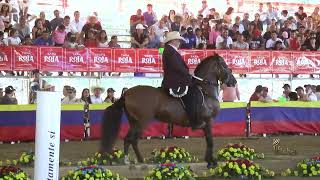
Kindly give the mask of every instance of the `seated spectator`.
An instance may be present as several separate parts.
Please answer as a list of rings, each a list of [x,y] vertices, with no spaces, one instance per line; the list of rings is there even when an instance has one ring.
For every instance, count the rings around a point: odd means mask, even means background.
[[[282,33],[282,34],[280,38],[281,39],[282,39],[284,46],[285,44],[286,50],[289,46],[289,42],[288,44],[289,37],[288,33],[285,31],[283,32]]]
[[[313,22],[316,27],[319,26],[320,21],[319,8],[320,7],[315,7],[315,8],[311,15]]]
[[[244,41],[244,37],[243,34],[238,33],[237,36],[237,41],[233,43],[233,44],[232,48],[238,50],[249,50],[249,45],[248,43]]]
[[[64,104],[83,104],[84,102],[80,99],[76,98],[76,89],[73,87],[72,87],[68,89],[68,93],[67,97],[64,98],[61,103]]]
[[[148,43],[146,47],[149,48],[159,48],[160,46],[160,38],[156,35],[154,26],[150,26],[152,27],[149,27],[148,39]]]
[[[63,88],[63,99],[62,97],[61,102],[64,98],[68,97],[69,93],[69,91],[71,88],[71,86],[67,85],[66,84]]]
[[[87,47],[98,47],[98,45],[96,37],[94,31],[90,31],[87,33],[87,37],[84,41],[84,46]]]
[[[67,33],[65,41],[63,47],[68,48],[74,48],[79,49],[77,48],[82,48],[85,46],[83,45],[82,45],[76,42],[77,38],[75,34],[73,34],[70,32],[68,33]]]
[[[304,19],[308,16],[307,15],[304,11],[304,9],[301,5],[298,9],[298,10],[299,11],[294,14],[297,18],[298,24],[301,24],[299,25],[303,24]]]
[[[290,17],[288,17],[289,26],[288,27],[292,30],[297,30],[297,24],[295,18],[294,19],[291,15]]]
[[[245,29],[243,25],[241,23],[241,19],[238,15],[235,19],[235,24],[233,24],[238,26],[238,30],[237,31],[241,32],[239,33],[243,33],[243,32]]]
[[[172,31],[177,31],[179,32],[181,30],[183,17],[179,15],[176,15],[174,18],[174,22],[171,23],[171,27],[170,25]]]
[[[239,32],[239,26],[235,24],[232,26],[232,29],[228,31],[230,33],[228,35],[230,36],[233,42],[237,41],[237,35]]]
[[[273,50],[278,51],[284,50],[283,46],[283,42],[281,41],[276,41],[275,45],[274,46]]]
[[[102,104],[104,102],[101,96],[101,94],[103,94],[105,90],[103,87],[95,86],[91,88],[91,90],[93,93],[94,94],[90,96],[90,101],[91,99],[92,104]]]
[[[195,32],[195,29],[200,28],[200,25],[197,19],[194,18],[190,20],[190,25],[186,27],[192,27],[192,28]]]
[[[214,27],[213,25],[211,31],[209,35],[209,39],[208,46],[210,46],[210,48],[214,49],[216,46],[216,40],[219,35],[220,37],[222,24],[221,23],[217,23]]]
[[[169,29],[165,26],[165,24],[163,20],[161,20],[158,22],[154,25],[153,25],[155,29],[155,34],[159,37],[163,36],[164,32],[163,34],[163,29],[165,28]]]
[[[89,33],[91,37],[92,39],[92,32],[94,37],[95,36],[102,30],[102,28],[96,16],[89,16],[88,21],[88,23],[84,25],[80,34],[80,38],[83,43],[85,42],[85,40],[89,39]]]
[[[184,13],[183,15],[183,19],[181,23],[182,26],[188,27],[190,24],[190,22],[192,18],[189,14],[190,13]]]
[[[259,101],[264,102],[272,102],[273,100],[272,99],[268,94],[268,88],[267,87],[263,87],[262,89],[262,93],[259,99]]]
[[[241,101],[240,100],[240,94],[238,86],[236,79],[232,76],[233,81],[229,81],[231,82],[228,84],[223,83],[221,86],[222,96],[222,101],[225,102],[233,102],[237,100]]]
[[[46,18],[45,12],[41,11],[40,14],[40,18],[35,21],[40,20],[42,23],[43,27],[47,30],[51,32],[52,31],[50,23]]]
[[[57,29],[56,28],[60,25],[63,24],[63,18],[60,17],[60,11],[58,10],[54,10],[54,14],[55,18],[50,21],[51,30],[53,31]]]
[[[271,34],[271,39],[269,39],[266,43],[266,49],[271,49],[275,48],[276,42],[279,41],[281,42],[281,47],[284,48],[285,48],[285,47],[282,40],[281,39],[277,37],[277,32],[273,31]]]
[[[15,89],[11,86],[9,86],[5,88],[5,94],[0,100],[0,104],[2,105],[17,104],[18,104],[17,100],[14,96]]]
[[[317,85],[316,88],[316,93],[315,93],[317,97],[317,101],[320,101],[320,85]]]
[[[278,36],[278,32],[275,26],[269,26],[269,27],[265,33],[264,33],[263,37],[265,40],[265,42],[272,38],[272,32],[276,32]]]
[[[9,37],[5,39],[4,40],[5,45],[10,46],[16,46],[21,45],[21,40],[20,40],[18,31],[14,29],[12,29],[9,34]]]
[[[290,37],[288,41],[288,45],[290,50],[296,51],[300,50],[300,46],[301,47],[299,40],[298,42],[297,34],[296,30],[292,30],[290,33]]]
[[[174,18],[176,14],[175,10],[170,10],[169,12],[168,19],[170,23],[174,22]]]
[[[196,49],[203,50],[207,49],[207,47],[206,43],[200,43]]]
[[[209,24],[209,20],[208,18],[204,18],[201,24],[200,23],[200,28],[202,31],[202,35],[205,39],[207,42],[209,39],[209,34],[211,30],[211,28]],[[196,32],[196,29],[198,28],[194,29],[194,32]]]
[[[152,4],[148,4],[147,7],[147,11],[143,13],[144,19],[146,23],[147,26],[149,27],[156,23],[157,22],[157,18],[155,12],[154,13]]]
[[[254,23],[257,29],[259,29],[262,33],[263,31],[263,23],[260,19],[260,16],[257,12],[255,15],[254,21],[251,22]]]
[[[49,32],[50,31],[45,31],[41,34],[43,35],[39,37],[34,41],[34,45],[41,46],[53,46],[54,44],[50,37]]]
[[[223,15],[223,19],[224,23],[228,25],[229,27],[231,25],[232,19],[231,20],[232,14],[234,10],[232,7],[230,7],[226,10],[228,11]]]
[[[144,27],[142,24],[138,24],[136,27],[136,31],[131,37],[131,47],[134,48],[145,48],[148,43],[148,37],[143,33],[145,32],[143,32],[145,28]]]
[[[0,31],[0,46],[5,46],[4,37],[4,32],[2,31]]]
[[[56,30],[54,30],[52,35],[52,39],[55,45],[55,46],[60,47],[62,47],[64,45],[66,37],[67,32],[65,30],[65,26],[62,24],[58,26]]]
[[[111,41],[108,43],[108,47],[113,48],[121,48],[121,47],[118,43],[117,37],[118,36],[114,35],[111,37]]]
[[[108,38],[107,34],[105,30],[102,30],[98,35],[97,42],[98,40],[98,47],[102,47],[103,48],[108,47]]]
[[[306,44],[304,46],[305,50],[310,51],[317,51],[319,47],[317,47],[316,42],[316,38],[315,36],[311,36],[310,39],[309,38],[307,42],[306,40]]]
[[[298,101],[298,96],[296,92],[290,92],[288,96],[289,97],[288,101]]]
[[[81,97],[81,99],[84,103],[85,101],[85,104],[92,104],[90,97],[90,90],[88,88],[84,88],[86,89],[83,89]]]
[[[104,102],[109,103],[113,103],[118,100],[114,97],[114,92],[116,91],[112,88],[108,88],[107,91],[107,97],[105,98]]]
[[[280,26],[281,27],[285,26],[286,28],[286,25],[284,25],[288,18],[288,11],[286,10],[282,10],[281,12],[281,16],[278,22],[279,22]],[[289,24],[288,21],[287,24]]]
[[[282,88],[284,89],[283,94],[282,96],[286,98],[288,101],[289,99],[289,95],[291,92],[291,86],[288,84],[284,84]]]
[[[244,29],[243,30],[243,31],[248,30],[250,22],[249,19],[249,13],[244,13],[243,18],[244,19],[240,22]],[[239,28],[239,32],[241,33],[242,33],[244,32],[240,32],[240,30]],[[240,25],[239,27],[240,28]]]
[[[305,87],[306,96],[306,100],[309,101],[317,101],[317,96],[315,94],[314,92],[313,94],[312,87],[309,83],[308,85],[303,86]]]
[[[306,37],[305,34],[305,27],[304,26],[300,26],[298,30],[297,35],[298,40],[301,45],[305,44]]]
[[[312,31],[316,29],[316,27],[314,23],[313,22],[312,16],[308,16],[307,20],[305,24],[305,26],[307,30],[311,30]]]
[[[187,33],[182,36],[185,40],[185,42],[183,42],[181,48],[186,49],[192,49],[196,47],[196,36],[193,31],[192,27],[188,27],[187,29]]]
[[[259,86],[256,86],[255,91],[251,96],[249,101],[251,102],[252,101],[259,101],[260,98],[262,94],[263,88],[261,85],[257,85]]]
[[[21,41],[25,41],[24,40],[26,36],[30,36],[30,30],[29,26],[26,23],[26,19],[24,17],[20,17],[19,21],[20,22],[14,25],[14,29],[16,29],[17,30],[19,34],[19,39],[20,37]]]
[[[199,44],[206,44],[206,38],[203,36],[202,31],[200,28],[198,28],[195,30],[196,40],[196,48],[198,49],[199,48]]]
[[[32,37],[34,40],[40,37],[42,37],[40,36],[44,33],[42,32],[48,31],[46,32],[50,33],[49,29],[45,28],[43,25],[42,21],[39,19],[35,21],[35,24],[33,28],[32,29]]]
[[[215,8],[211,8],[210,10],[209,8],[210,13],[207,17],[209,20],[214,19],[220,19],[220,16],[218,12],[217,13]]]
[[[160,47],[164,47],[164,42],[166,38],[167,34],[169,31],[170,30],[166,27],[164,27],[163,30],[163,34],[164,35],[160,36]]]
[[[4,22],[8,22],[10,23],[12,19],[12,15],[11,10],[12,12],[12,6],[7,2],[3,2],[1,3],[0,4],[0,17],[3,21]]]
[[[228,36],[228,29],[223,29],[222,33],[220,33],[222,34],[218,36],[216,40],[216,49],[232,49],[232,46],[233,42],[230,36]]]

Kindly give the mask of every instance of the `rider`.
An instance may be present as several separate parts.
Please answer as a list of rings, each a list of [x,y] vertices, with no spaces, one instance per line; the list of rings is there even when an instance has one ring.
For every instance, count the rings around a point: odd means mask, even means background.
[[[181,44],[181,41],[184,41],[184,38],[180,36],[179,32],[174,31],[168,33],[166,38],[164,42],[165,46],[163,54],[163,69],[164,73],[163,78],[162,87],[169,90],[170,95],[177,98],[181,98],[187,114],[190,120],[190,124],[193,129],[201,129],[205,127],[206,123],[199,117],[202,108],[202,96],[200,90],[194,85],[192,77],[189,73],[189,69],[183,59],[178,50]]]

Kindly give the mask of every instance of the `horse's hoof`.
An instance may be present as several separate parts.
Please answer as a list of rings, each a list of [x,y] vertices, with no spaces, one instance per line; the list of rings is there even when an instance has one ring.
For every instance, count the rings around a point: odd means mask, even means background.
[[[213,162],[209,162],[207,165],[208,170],[209,169],[213,168],[217,166],[217,162],[215,161]]]

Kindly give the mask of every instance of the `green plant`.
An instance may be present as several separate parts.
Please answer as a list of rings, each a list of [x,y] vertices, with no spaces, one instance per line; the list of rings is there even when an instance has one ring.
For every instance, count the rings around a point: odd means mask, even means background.
[[[165,163],[167,164],[163,164],[159,165],[151,170],[148,175],[143,179],[148,180],[161,180],[159,179],[168,180],[172,180],[176,179],[183,180],[196,180],[194,179],[198,176],[195,173],[194,174],[190,168],[191,167],[186,167],[179,165],[178,165],[171,163]]]

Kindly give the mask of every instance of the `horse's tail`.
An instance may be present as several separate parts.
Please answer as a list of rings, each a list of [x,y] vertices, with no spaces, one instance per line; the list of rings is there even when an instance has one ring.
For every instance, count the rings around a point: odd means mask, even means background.
[[[123,96],[113,104],[107,108],[105,109],[102,121],[102,126],[101,130],[102,132],[101,147],[101,151],[104,152],[108,153],[112,152],[115,143],[119,132],[120,130],[121,118],[123,111],[124,104],[125,100],[124,96]]]

